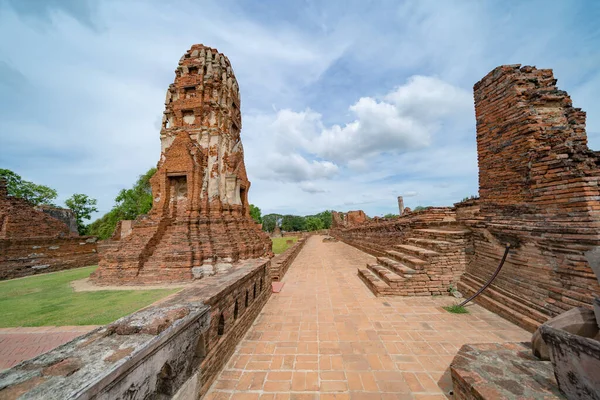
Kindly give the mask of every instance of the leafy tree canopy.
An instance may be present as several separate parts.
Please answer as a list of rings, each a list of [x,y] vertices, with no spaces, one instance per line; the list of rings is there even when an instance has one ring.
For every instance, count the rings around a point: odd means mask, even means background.
[[[31,203],[34,206],[43,204],[48,205],[54,205],[53,201],[58,195],[56,190],[44,185],[39,185],[22,179],[21,176],[8,169],[0,169],[0,179],[4,179],[6,183],[8,195],[24,199]]]
[[[156,172],[156,168],[151,168],[145,174],[141,175],[131,189],[125,189],[121,190],[115,199],[115,205],[113,209],[97,220],[88,225],[88,234],[95,235],[102,239],[106,239],[111,236],[117,224],[121,220],[132,220],[136,218],[140,215],[148,213],[152,207],[153,199],[151,190],[150,179]]]
[[[281,223],[282,215],[278,214],[267,214],[262,217],[263,229],[264,231],[269,232],[273,232],[273,231],[277,225],[281,225]]]
[[[262,223],[261,210],[260,208],[252,204],[250,204],[250,216],[258,223]]]
[[[313,216],[307,216],[309,217],[305,217],[305,220],[304,225],[306,230],[309,231],[314,231],[324,229],[325,224],[324,223],[320,218]]]
[[[383,218],[395,218],[400,216],[398,214],[388,213],[383,216]]]
[[[83,220],[89,220],[91,217],[91,213],[98,211],[96,207],[97,202],[96,199],[91,198],[84,194],[73,194],[70,198],[65,201],[66,206],[74,212],[76,216],[78,231],[80,235],[85,235],[87,230]]]

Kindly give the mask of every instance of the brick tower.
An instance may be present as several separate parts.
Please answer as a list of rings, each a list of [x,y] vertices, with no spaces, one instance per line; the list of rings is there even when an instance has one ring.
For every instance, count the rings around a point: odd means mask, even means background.
[[[240,98],[238,85],[228,58],[216,50],[202,45],[193,45],[179,61],[174,82],[168,88],[161,132],[161,154],[156,173],[151,180],[154,203],[148,215],[141,216],[134,222],[131,234],[119,240],[111,240],[100,247],[100,266],[91,279],[98,284],[137,284],[185,281],[226,270],[234,266],[240,260],[271,255],[269,238],[250,217],[248,199],[249,182],[246,173],[240,133],[241,129]]]

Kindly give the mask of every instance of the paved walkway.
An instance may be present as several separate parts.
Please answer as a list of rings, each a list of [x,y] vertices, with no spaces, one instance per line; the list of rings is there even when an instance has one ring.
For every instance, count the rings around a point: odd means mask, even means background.
[[[43,327],[29,327],[7,328],[0,328],[0,370],[10,368],[22,361],[35,357],[90,331],[96,328],[96,326],[64,326],[60,327],[48,326]]]
[[[357,269],[373,257],[340,242],[322,243],[322,237],[312,236],[291,266],[284,279],[285,285],[281,293],[273,295],[208,393],[205,399],[255,399],[268,400],[301,399],[445,399],[451,385],[448,367],[458,349],[465,343],[517,341],[529,341],[531,334],[476,305],[469,306],[470,314],[457,315],[446,312],[440,306],[455,303],[451,297],[424,298],[388,297],[376,298],[357,277]]]

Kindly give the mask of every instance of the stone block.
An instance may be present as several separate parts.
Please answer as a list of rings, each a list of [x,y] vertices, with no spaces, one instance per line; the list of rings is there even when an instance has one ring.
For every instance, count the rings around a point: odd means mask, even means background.
[[[594,311],[584,307],[578,307],[561,314],[547,321],[543,325],[548,326],[568,332],[575,335],[592,338],[598,335],[599,330],[595,318]],[[533,334],[531,343],[533,355],[543,360],[550,361],[550,351],[542,336],[541,327]]]

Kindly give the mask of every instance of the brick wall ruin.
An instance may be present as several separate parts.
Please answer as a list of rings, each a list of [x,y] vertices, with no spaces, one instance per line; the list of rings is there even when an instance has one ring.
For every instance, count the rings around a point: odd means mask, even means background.
[[[434,208],[393,219],[373,220],[353,226],[346,226],[341,218],[335,214],[332,235],[378,257],[378,263],[360,270],[359,275],[376,294],[416,294],[407,286],[419,288],[425,285],[412,279],[421,271],[428,271],[429,282],[421,272],[426,288],[443,288],[449,281],[454,284],[459,273],[459,288],[466,296],[474,293],[493,273],[502,258],[506,243],[513,245],[502,271],[493,284],[477,301],[484,306],[531,331],[550,317],[577,306],[590,306],[595,293],[600,291],[590,265],[600,243],[599,154],[588,149],[585,131],[585,113],[574,107],[566,92],[557,89],[552,71],[512,65],[496,68],[475,85],[480,198],[463,202],[451,208]],[[452,274],[436,267],[436,263],[448,255],[447,261],[455,264]],[[434,294],[438,291],[421,289],[420,294]],[[447,255],[449,248],[459,253]]]
[[[154,204],[148,215],[141,216],[133,223],[131,234],[118,240],[108,240],[100,246],[100,267],[90,278],[98,284],[137,284],[198,279],[227,269],[240,260],[271,255],[271,243],[269,238],[250,217],[248,199],[249,182],[244,165],[243,148],[240,137],[241,123],[239,88],[229,60],[216,50],[200,45],[195,45],[182,56],[176,71],[175,82],[168,87],[161,133],[161,154],[156,173],[151,179]]]
[[[460,288],[467,294],[472,293],[491,275],[499,263],[506,241],[513,246],[503,270],[480,303],[532,331],[549,317],[578,306],[590,306],[594,294],[600,291],[589,261],[600,243],[600,194],[598,186],[600,175],[598,154],[588,149],[585,128],[585,113],[574,107],[567,93],[558,89],[551,70],[511,65],[496,68],[474,86],[477,129],[480,193],[480,200],[457,205],[459,220],[472,231],[471,239],[473,248]]]
[[[96,249],[96,237],[79,237],[64,221],[70,221],[73,216],[72,211],[51,207],[33,207],[28,201],[8,195],[5,185],[0,180],[0,280],[9,279],[42,273],[92,265],[97,264],[98,260]]]

